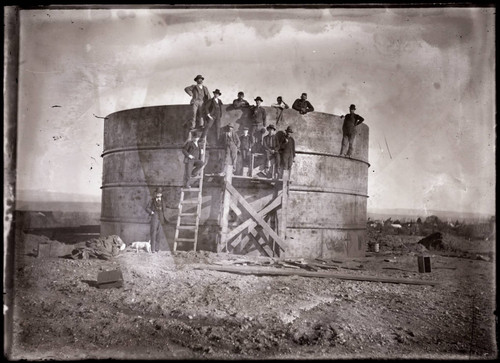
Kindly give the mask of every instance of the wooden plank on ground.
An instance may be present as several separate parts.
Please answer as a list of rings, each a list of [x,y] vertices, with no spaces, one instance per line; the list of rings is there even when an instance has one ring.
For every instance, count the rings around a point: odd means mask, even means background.
[[[295,265],[292,265],[281,261],[277,261],[276,264],[281,266],[295,269],[299,269],[301,268]]]
[[[343,269],[354,270],[366,270],[363,268],[355,267],[351,267],[341,266],[339,267]]]
[[[430,281],[411,279],[380,277],[376,276],[346,275],[336,273],[324,272],[317,272],[297,270],[293,270],[273,269],[266,267],[240,266],[220,266],[222,267],[211,265],[196,265],[192,268],[202,270],[213,270],[223,272],[258,275],[265,276],[288,276],[293,275],[305,277],[330,278],[333,278],[345,280],[364,281],[390,283],[400,284],[429,285],[431,286],[440,285],[440,282],[436,281]]]
[[[338,270],[339,268],[339,266],[328,264],[313,263],[309,262],[308,264],[312,266],[314,266],[323,269],[333,269]]]

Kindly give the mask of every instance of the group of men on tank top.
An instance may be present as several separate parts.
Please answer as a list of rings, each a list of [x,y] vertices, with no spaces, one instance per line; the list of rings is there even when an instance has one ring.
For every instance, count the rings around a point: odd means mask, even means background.
[[[256,105],[251,105],[244,98],[244,93],[240,91],[232,104],[233,109],[248,109],[251,120],[251,127],[244,127],[241,135],[237,135],[232,124],[227,125],[221,131],[220,122],[223,113],[220,89],[215,89],[211,96],[208,89],[203,83],[205,78],[201,75],[197,75],[194,79],[196,83],[185,88],[185,92],[191,97],[192,114],[188,124],[191,134],[191,140],[184,145],[183,152],[186,166],[185,181],[185,187],[190,187],[192,181],[204,166],[202,150],[198,143],[200,139],[206,142],[207,134],[214,124],[218,143],[225,148],[225,156],[224,165],[232,165],[236,172],[237,156],[240,152],[243,166],[249,166],[252,153],[261,153],[266,157],[259,176],[281,178],[283,170],[290,170],[295,157],[295,141],[291,135],[293,131],[289,125],[285,130],[277,132],[275,125],[271,124],[267,125],[265,108],[261,106],[264,100],[258,95],[254,100]],[[341,116],[344,120],[342,129],[343,133],[340,156],[351,157],[356,130],[356,126],[363,122],[364,118],[355,113],[356,107],[351,103],[348,114]],[[295,100],[291,108],[304,115],[315,110],[307,98],[307,93],[302,93],[301,97]],[[271,106],[276,109],[276,126],[283,123],[283,110],[289,108],[280,95]],[[272,165],[276,166],[273,172]]]

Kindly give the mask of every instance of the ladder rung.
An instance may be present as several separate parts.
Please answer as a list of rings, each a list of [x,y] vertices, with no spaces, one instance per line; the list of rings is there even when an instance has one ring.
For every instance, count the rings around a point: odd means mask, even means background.
[[[181,213],[180,216],[195,216],[198,214],[196,213]]]
[[[195,239],[185,238],[178,238],[174,240],[177,242],[195,242]]]
[[[178,226],[194,226],[197,224],[194,222],[182,222],[184,223],[179,223]]]
[[[195,192],[195,191],[197,192],[201,189],[199,188],[182,188],[181,190],[184,192]]]
[[[177,226],[177,229],[182,230],[196,230],[196,225],[182,225]]]
[[[198,203],[198,200],[196,199],[194,200],[183,200],[182,199],[181,204],[186,204],[191,203],[189,204],[194,203]]]

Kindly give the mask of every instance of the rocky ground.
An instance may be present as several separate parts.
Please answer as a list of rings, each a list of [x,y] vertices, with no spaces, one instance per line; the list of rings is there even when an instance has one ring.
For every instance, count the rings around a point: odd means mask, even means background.
[[[269,276],[245,275],[204,269],[203,266],[255,264],[260,268],[278,270],[273,259],[199,252],[151,254],[126,250],[112,260],[75,260],[57,257],[36,257],[37,243],[45,237],[24,234],[19,242],[14,274],[15,288],[12,324],[9,359],[53,359],[189,359],[382,358],[493,359],[497,357],[495,326],[495,287],[494,242],[470,242],[446,235],[448,250],[427,251],[416,243],[422,236],[377,236],[381,250],[353,260],[327,260],[325,264],[337,267],[320,271],[343,275],[423,280],[440,283],[434,286],[294,276],[295,271],[305,271],[302,267],[281,266],[280,271],[290,271],[290,276]],[[95,286],[98,272],[120,268],[124,278],[124,287],[101,289]],[[422,253],[431,256],[432,273],[418,273],[417,256]],[[302,261],[319,264],[324,261]]]

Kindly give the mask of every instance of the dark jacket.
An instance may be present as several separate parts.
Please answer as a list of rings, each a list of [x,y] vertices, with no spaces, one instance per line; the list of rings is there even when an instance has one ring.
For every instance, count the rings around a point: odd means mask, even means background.
[[[184,89],[187,94],[192,97],[190,104],[191,103],[192,104],[196,102],[201,103],[203,103],[209,100],[210,96],[209,90],[205,85],[201,91],[198,85],[192,85],[190,86],[189,86]]]
[[[310,102],[306,100],[300,99],[296,99],[291,107],[302,114],[306,114],[306,113],[314,111],[314,109]]]
[[[292,138],[290,134],[288,137],[284,131],[279,131],[276,135],[276,136],[278,143],[278,150],[280,154],[285,155],[290,155],[290,153],[294,159],[295,157],[295,143],[293,137]]]
[[[279,147],[278,140],[276,136],[276,134],[272,135],[268,134],[264,136],[263,141],[263,147],[265,151],[278,151]]]
[[[237,99],[233,100],[233,107],[237,108],[244,107],[248,107],[249,105],[249,103],[245,100],[244,99],[238,100],[240,99]]]
[[[243,150],[247,150],[251,149],[253,143],[252,142],[252,137],[249,135],[241,135],[240,138],[240,148]]]
[[[201,149],[199,142],[197,147],[193,141],[187,141],[184,146],[182,150],[183,153],[185,157],[184,162],[185,163],[187,163],[189,159],[189,155],[193,156],[195,160],[202,160]]]
[[[165,218],[164,213],[165,206],[164,205],[165,201],[163,196],[159,202],[157,202],[155,197],[154,197],[152,198],[151,198],[146,207],[146,212],[147,210],[148,215],[156,214],[157,216],[161,218]]]
[[[206,115],[210,115],[214,120],[220,120],[222,116],[223,111],[222,108],[222,101],[219,99],[211,98],[206,102],[205,107],[205,113]]]
[[[355,130],[355,126],[359,125],[360,124],[364,121],[364,118],[354,113],[352,114],[350,113],[344,116],[343,128],[343,132],[348,132],[346,133],[352,132]]]
[[[257,125],[262,124],[265,128],[266,124],[266,112],[264,108],[262,107],[252,106],[251,112],[253,125]]]
[[[237,147],[235,148],[240,148],[240,140],[237,134],[233,131],[231,132],[230,133],[228,137],[227,132],[223,132],[220,138],[220,144],[225,147],[227,147],[233,145]]]

